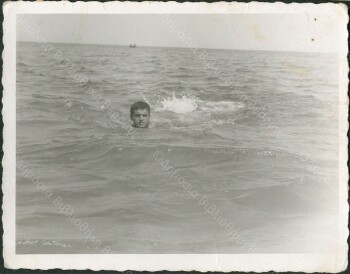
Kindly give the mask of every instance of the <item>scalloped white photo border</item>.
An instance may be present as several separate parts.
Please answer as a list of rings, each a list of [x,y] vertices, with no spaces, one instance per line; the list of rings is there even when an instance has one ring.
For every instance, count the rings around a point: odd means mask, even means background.
[[[348,18],[348,13],[346,5],[333,3],[317,4],[308,3],[296,4],[252,2],[248,3],[222,2],[212,3],[138,2],[79,2],[71,3],[67,1],[57,2],[7,2],[3,5],[4,19],[3,27],[4,31],[3,71],[2,82],[4,88],[2,113],[4,122],[3,139],[4,158],[2,162],[3,168],[3,224],[4,228],[3,243],[3,252],[6,268],[49,269],[55,268],[70,269],[158,271],[156,270],[187,271],[248,271],[263,272],[270,271],[339,272],[346,269],[348,248],[347,242],[348,232],[348,174],[347,159],[348,141],[347,136],[348,124],[347,120],[348,114],[348,63],[347,58],[348,48],[347,44],[348,34],[347,28]],[[15,242],[16,154],[16,14],[160,14],[164,13],[176,14],[222,14],[226,13],[239,14],[271,14],[275,13],[284,14],[300,13],[325,14],[336,16],[340,34],[339,40],[339,129],[339,246],[335,253],[311,254],[77,254],[17,255],[15,251]]]

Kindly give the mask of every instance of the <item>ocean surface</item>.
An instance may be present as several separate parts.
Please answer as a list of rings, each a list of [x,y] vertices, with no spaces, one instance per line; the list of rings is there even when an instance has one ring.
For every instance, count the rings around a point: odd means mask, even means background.
[[[16,253],[271,253],[328,252],[337,246],[338,164],[338,56],[328,54],[218,50],[207,50],[207,60],[203,60],[190,49],[67,44],[51,44],[52,50],[46,53],[41,44],[17,42],[17,66],[16,107],[17,111],[16,246]],[[151,106],[151,125],[149,129],[134,129],[130,127],[129,110],[131,103],[145,99]],[[231,86],[220,79],[222,75],[234,79],[235,86]],[[209,61],[221,70],[220,76],[208,65]]]

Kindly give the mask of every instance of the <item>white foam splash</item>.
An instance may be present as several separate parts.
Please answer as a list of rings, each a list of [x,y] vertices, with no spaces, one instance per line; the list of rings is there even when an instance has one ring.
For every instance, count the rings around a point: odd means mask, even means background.
[[[155,111],[160,111],[165,110],[170,111],[181,114],[192,112],[198,108],[198,104],[197,103],[196,98],[191,97],[187,97],[186,95],[181,96],[183,97],[177,98],[174,93],[173,96],[169,98],[163,99],[163,100],[159,102],[159,107],[155,109],[157,110]]]

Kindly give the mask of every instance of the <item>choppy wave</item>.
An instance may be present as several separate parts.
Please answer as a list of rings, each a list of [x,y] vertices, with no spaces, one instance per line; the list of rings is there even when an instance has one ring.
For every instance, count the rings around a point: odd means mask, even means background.
[[[19,68],[23,67],[27,67],[27,64],[21,62],[17,62],[17,67]]]
[[[268,244],[280,252],[301,252],[307,243],[318,252],[326,250],[328,246],[320,240],[308,241],[316,232],[329,240],[331,234],[325,229],[310,229],[322,213],[329,220],[336,215],[331,202],[337,200],[336,191],[319,178],[328,178],[330,182],[337,182],[338,157],[334,147],[338,147],[337,84],[336,61],[319,55],[315,58],[306,54],[227,51],[208,51],[212,60],[218,59],[223,74],[234,77],[240,90],[232,90],[200,62],[195,61],[189,49],[145,48],[133,48],[108,46],[55,44],[79,68],[79,72],[89,80],[84,86],[79,85],[61,65],[56,66],[35,44],[19,44],[17,59],[17,127],[16,132],[17,160],[23,160],[40,180],[66,203],[74,207],[74,214],[89,224],[95,234],[119,253],[245,253],[244,246],[228,239],[225,230],[212,219],[201,205],[189,195],[178,182],[176,175],[171,176],[166,168],[169,164],[200,193],[199,199],[204,196],[214,205],[228,222],[234,222],[244,238],[264,250]],[[77,235],[77,229],[24,175],[18,170],[16,184],[16,243],[18,253],[77,253],[98,252]],[[130,125],[130,105],[139,100],[151,102],[151,127],[147,129],[134,129],[130,135],[127,130]],[[301,62],[306,70],[319,72],[308,76],[309,81],[301,83],[299,78],[286,71],[284,64],[287,60],[296,65]],[[105,104],[107,100],[120,117],[119,121],[113,120]],[[169,88],[175,90],[173,94],[162,94],[161,90]],[[153,154],[160,150],[164,158],[156,160]],[[99,96],[86,92],[91,87]],[[265,64],[266,69],[262,69],[257,64]],[[255,106],[264,106],[257,112]]]

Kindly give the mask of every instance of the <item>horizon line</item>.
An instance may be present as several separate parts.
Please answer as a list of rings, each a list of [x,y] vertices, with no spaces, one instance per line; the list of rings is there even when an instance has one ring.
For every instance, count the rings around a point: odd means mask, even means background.
[[[241,49],[219,48],[211,48],[189,47],[183,47],[161,46],[148,46],[146,45],[138,46],[136,42],[136,47],[137,48],[167,48],[172,49],[170,48],[179,49],[187,49],[191,50],[196,48],[202,50],[222,50],[243,51],[251,51],[270,52],[274,52],[295,53],[313,53],[318,54],[316,53],[327,54],[338,54],[338,52],[313,51],[300,51],[280,50],[276,50],[254,49]],[[82,45],[103,46],[111,46],[124,47],[128,47],[131,45],[130,44],[126,45],[122,44],[106,44],[84,43],[80,43],[58,42],[45,42],[44,43],[52,44],[56,44],[77,45]],[[16,44],[17,42],[34,43],[40,44],[43,42],[32,41],[16,40]],[[135,44],[135,43],[131,43],[131,44]]]

